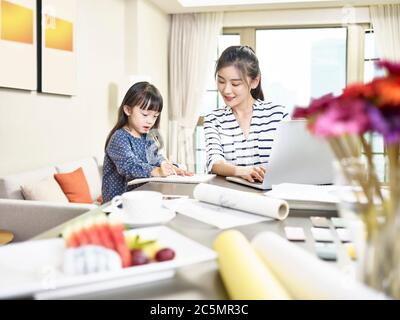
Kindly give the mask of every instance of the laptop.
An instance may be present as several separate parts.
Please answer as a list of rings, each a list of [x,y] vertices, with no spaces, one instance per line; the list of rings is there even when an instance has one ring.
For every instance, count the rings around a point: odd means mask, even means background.
[[[316,185],[333,183],[333,164],[334,156],[328,144],[325,140],[311,135],[307,129],[305,120],[292,120],[288,121],[281,121],[278,125],[276,135],[272,147],[271,155],[268,162],[265,166],[267,171],[263,183],[249,182],[239,177],[226,177],[226,180],[238,183],[262,190],[267,190],[272,189],[272,185],[283,183],[291,183],[312,184]]]

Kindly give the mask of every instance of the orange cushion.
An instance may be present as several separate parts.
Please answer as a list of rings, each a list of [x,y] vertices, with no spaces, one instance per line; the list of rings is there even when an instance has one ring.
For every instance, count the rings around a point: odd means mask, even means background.
[[[68,173],[64,173],[54,174],[54,177],[70,202],[77,203],[92,203],[92,201],[88,184],[82,168],[81,167],[76,170],[72,172]]]

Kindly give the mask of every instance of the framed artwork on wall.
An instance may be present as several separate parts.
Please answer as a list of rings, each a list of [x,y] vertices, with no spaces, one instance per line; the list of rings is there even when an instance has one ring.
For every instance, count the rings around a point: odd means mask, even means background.
[[[40,36],[38,36],[38,40],[39,44],[38,49],[38,92],[66,95],[72,95],[76,94],[76,48],[75,44],[76,40],[76,0],[38,0],[38,12],[40,12],[41,28]]]
[[[0,0],[0,87],[14,88],[18,89],[35,90],[37,86],[37,47],[36,24],[36,0]]]

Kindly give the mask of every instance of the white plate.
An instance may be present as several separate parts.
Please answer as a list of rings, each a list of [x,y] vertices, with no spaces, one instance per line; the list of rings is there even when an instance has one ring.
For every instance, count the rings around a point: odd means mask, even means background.
[[[173,260],[161,262],[153,262],[145,265],[129,267],[120,270],[97,273],[87,275],[69,276],[62,272],[63,257],[65,249],[63,239],[55,239],[23,242],[0,247],[0,298],[11,298],[21,296],[29,296],[36,293],[77,286],[82,286],[94,283],[105,282],[110,280],[137,277],[138,280],[147,278],[151,273],[162,272],[201,262],[216,259],[216,252],[164,226],[158,226],[125,231],[129,235],[139,234],[144,239],[157,239],[161,247],[170,247],[177,253]]]
[[[173,210],[166,208],[160,208],[158,212],[153,212],[150,217],[145,216],[141,217],[137,217],[133,218],[128,215],[124,213],[123,209],[119,209],[116,211],[110,213],[109,217],[115,218],[119,220],[123,223],[127,225],[134,226],[146,226],[166,223],[174,218],[176,214]]]

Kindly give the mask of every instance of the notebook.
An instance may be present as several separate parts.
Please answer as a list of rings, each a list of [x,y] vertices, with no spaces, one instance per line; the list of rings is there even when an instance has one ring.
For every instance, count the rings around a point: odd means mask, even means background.
[[[325,210],[337,210],[337,205],[340,201],[334,192],[339,188],[333,185],[321,185],[321,186],[306,184],[284,183],[272,186],[272,190],[264,193],[267,196],[280,199],[284,199],[288,202],[291,209]]]
[[[209,181],[216,176],[213,174],[195,174],[192,176],[185,176],[173,175],[165,177],[159,177],[141,178],[135,179],[129,182],[128,181],[128,185],[132,185],[137,184],[149,182],[176,183],[181,183],[192,184],[205,183]]]

